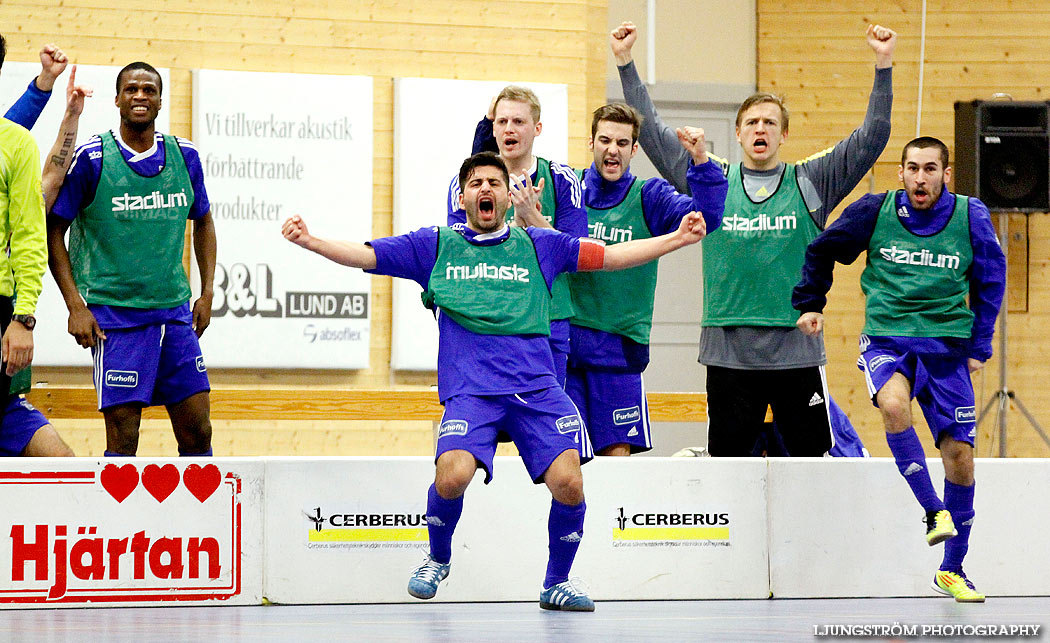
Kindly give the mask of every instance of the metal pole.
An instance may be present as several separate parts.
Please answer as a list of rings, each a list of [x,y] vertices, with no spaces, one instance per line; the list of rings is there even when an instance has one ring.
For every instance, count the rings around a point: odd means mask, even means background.
[[[1008,293],[1006,293],[1000,309],[999,328],[1000,337],[999,356],[1000,401],[999,426],[999,457],[1007,458],[1007,413],[1009,405],[1009,393],[1007,383],[1007,335]],[[1008,221],[1008,213],[1000,210],[999,217],[999,234],[1000,244],[1006,259],[1006,271],[1008,275]]]

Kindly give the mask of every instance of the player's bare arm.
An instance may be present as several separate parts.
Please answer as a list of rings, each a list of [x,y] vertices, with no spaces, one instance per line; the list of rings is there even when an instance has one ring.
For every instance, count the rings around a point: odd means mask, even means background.
[[[706,225],[700,212],[691,212],[682,218],[679,228],[674,232],[647,239],[640,239],[605,247],[603,265],[590,269],[608,271],[621,270],[641,265],[681,248],[697,243],[706,236]]]
[[[89,87],[76,84],[76,65],[72,65],[71,71],[66,90],[66,110],[55,142],[48,156],[42,172],[42,188],[45,204],[45,212],[49,212],[53,205],[73,157],[78,129],[79,119],[85,105],[85,100],[93,95],[93,90]]]
[[[213,289],[217,250],[217,246],[214,222],[210,210],[204,216],[193,220],[193,246],[201,281],[200,296],[192,305],[192,326],[198,339],[210,324],[213,299]]]
[[[294,215],[285,221],[282,227],[282,234],[289,241],[339,264],[362,269],[374,269],[377,264],[374,248],[361,243],[323,239],[310,234],[304,220],[300,215]]]
[[[67,329],[81,347],[88,348],[94,347],[98,340],[103,340],[107,338],[78,291],[73,275],[71,262],[65,242],[65,233],[71,222],[57,216],[48,214],[47,220],[48,262],[50,270],[59,288],[69,314],[67,325]]]

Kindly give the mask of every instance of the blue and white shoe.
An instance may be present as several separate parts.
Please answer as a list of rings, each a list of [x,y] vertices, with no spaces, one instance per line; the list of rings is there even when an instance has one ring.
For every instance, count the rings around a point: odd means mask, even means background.
[[[595,608],[594,602],[581,590],[575,586],[573,580],[568,580],[541,591],[538,605],[543,609],[549,610],[580,611],[592,612]]]
[[[423,563],[415,569],[408,583],[408,594],[420,599],[432,599],[436,594],[439,583],[449,575],[450,564],[442,564],[437,562],[428,554]]]

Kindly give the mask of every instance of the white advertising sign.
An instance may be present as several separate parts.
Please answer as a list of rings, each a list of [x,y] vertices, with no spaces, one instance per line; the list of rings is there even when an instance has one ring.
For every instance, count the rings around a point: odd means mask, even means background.
[[[204,169],[218,241],[218,260],[211,326],[201,339],[208,366],[270,368],[368,368],[372,279],[362,271],[343,267],[285,241],[280,232],[282,221],[294,214],[302,215],[312,233],[329,239],[363,241],[371,239],[372,217],[373,98],[371,77],[198,70],[194,72],[194,132]]]
[[[492,99],[507,85],[516,84],[531,88],[540,100],[543,129],[534,146],[535,154],[551,160],[567,162],[568,138],[568,90],[566,85],[528,82],[482,81],[416,78],[396,78],[395,82],[394,145],[394,234],[403,234],[425,226],[446,225],[449,183],[458,173],[462,161],[470,155],[476,125],[485,114]],[[397,278],[393,284],[392,367],[397,370],[435,370],[437,357],[437,328],[432,313],[421,305],[419,285]]]
[[[0,608],[138,604],[194,603],[257,604],[261,601],[263,466],[258,460],[151,460],[31,459],[8,459],[0,471],[0,500],[5,508],[0,523],[0,560],[8,561],[0,575]]]
[[[937,596],[929,586],[942,561],[944,546],[929,547],[925,540],[924,513],[891,458],[773,458],[769,460],[770,564],[770,591],[777,598]],[[1028,538],[1018,532],[1019,508],[1038,508],[1024,513],[1024,533],[1043,533],[1050,529],[1050,515],[1047,511],[1046,489],[1050,487],[1050,460],[1033,458],[1015,459],[976,459],[975,470],[978,481],[974,498],[975,517],[964,568],[979,590],[990,596],[1046,595],[1050,590],[1046,570],[1050,568],[1050,542],[1045,538]],[[944,471],[940,458],[927,459],[927,468],[935,490],[943,497]]]
[[[36,309],[38,323],[35,329],[34,364],[46,366],[87,366],[91,364],[90,352],[80,347],[67,331],[68,313],[54,280],[48,271],[43,280],[43,290]],[[77,84],[92,87],[95,96],[87,100],[79,122],[77,144],[85,143],[93,135],[119,127],[119,113],[114,103],[116,77],[122,66],[77,65]],[[50,99],[37,122],[31,131],[40,148],[41,161],[45,162],[56,138],[65,109],[65,91],[70,71],[68,67],[66,72],[57,80]],[[39,63],[5,62],[0,80],[0,113],[4,113],[24,92],[30,81],[36,78],[41,69]],[[156,121],[157,131],[169,132],[169,111],[162,107]],[[163,97],[169,96],[171,91],[170,74],[168,68],[158,68],[163,84]]]
[[[766,537],[766,468],[764,460],[663,459],[627,459],[605,458],[584,467],[587,513],[583,539],[571,575],[583,578],[595,600],[642,600],[720,598],[764,598],[768,596],[768,563]],[[267,459],[266,596],[280,603],[413,602],[405,590],[410,575],[427,553],[426,496],[434,474],[433,458]],[[547,521],[552,500],[546,486],[533,484],[518,457],[496,457],[493,483],[484,486],[480,472],[465,495],[464,510],[453,540],[453,571],[438,591],[437,601],[537,601],[547,558]],[[354,570],[344,574],[331,574],[332,569]]]

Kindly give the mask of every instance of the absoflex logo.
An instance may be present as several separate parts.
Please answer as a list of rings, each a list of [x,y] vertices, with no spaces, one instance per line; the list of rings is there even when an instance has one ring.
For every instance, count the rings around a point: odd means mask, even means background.
[[[339,548],[416,548],[428,546],[429,538],[426,514],[389,507],[348,510],[326,508],[320,504],[303,513],[310,525],[307,535],[307,547],[324,549]]]
[[[730,546],[730,516],[729,512],[707,511],[699,512],[661,511],[650,509],[635,511],[619,507],[614,517],[614,524],[612,536],[614,547],[629,546],[666,546],[670,547],[685,546]]]
[[[122,387],[133,388],[137,386],[138,382],[138,375],[137,371],[107,370],[105,373],[105,385],[112,387]]]

